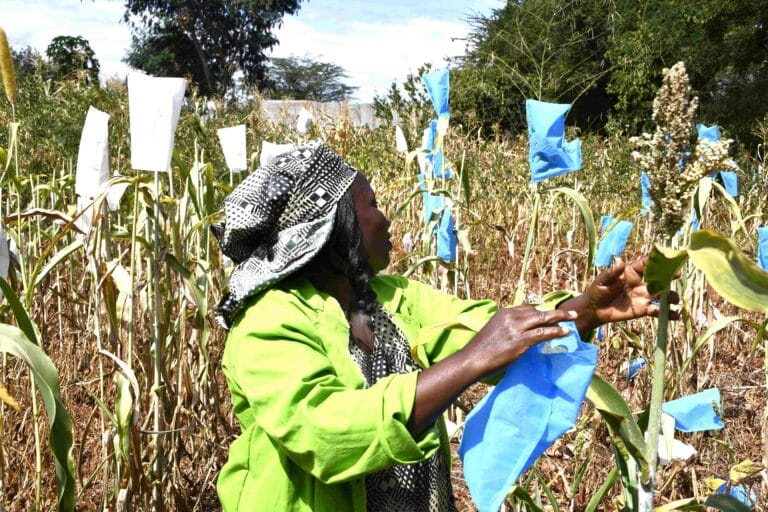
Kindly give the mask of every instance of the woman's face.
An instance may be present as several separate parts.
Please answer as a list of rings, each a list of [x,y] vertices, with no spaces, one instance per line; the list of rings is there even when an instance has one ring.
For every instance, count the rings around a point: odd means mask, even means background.
[[[387,267],[390,261],[390,251],[392,247],[388,230],[390,223],[386,217],[378,208],[375,195],[368,181],[362,174],[358,174],[351,186],[355,210],[362,235],[364,247],[368,262],[374,272],[378,272]]]

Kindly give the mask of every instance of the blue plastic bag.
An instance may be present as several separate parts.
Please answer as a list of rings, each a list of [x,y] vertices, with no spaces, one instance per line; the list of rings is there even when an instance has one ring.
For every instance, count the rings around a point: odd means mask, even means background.
[[[423,216],[425,225],[435,218],[443,208],[445,204],[445,197],[441,195],[433,194],[427,192],[425,179],[422,173],[417,174],[417,178],[419,185],[419,189],[423,191],[422,195],[423,203]]]
[[[620,256],[623,252],[633,225],[631,222],[622,220],[617,223],[599,242],[594,261],[595,266],[601,267],[610,266],[612,257],[616,256]]]
[[[757,261],[759,267],[768,272],[768,224],[767,226],[759,227],[757,228],[758,234],[758,240]]]
[[[626,379],[631,381],[641,369],[647,366],[647,361],[643,358],[635,358],[628,362],[627,368],[624,373]]]
[[[480,512],[496,512],[519,476],[556,440],[574,425],[597,363],[597,346],[580,341],[574,322],[565,322],[572,330],[566,337],[535,345],[508,367],[502,380],[475,407],[467,417],[458,453],[462,459],[465,477],[473,499]]]
[[[646,215],[648,212],[648,208],[652,207],[652,200],[650,194],[650,178],[644,170],[641,174],[641,205],[644,209],[639,212],[643,215]]]
[[[600,224],[600,233],[605,233],[606,230],[615,219],[613,216],[609,215],[604,215],[601,217]]]
[[[564,142],[565,132],[565,115],[571,108],[571,104],[560,104],[548,103],[535,100],[526,100],[526,115],[528,124],[529,140],[529,163],[531,171],[531,182],[537,183],[556,176],[579,170],[582,164],[581,141],[577,139],[568,142]]]
[[[723,170],[718,172],[723,182],[724,187],[727,193],[732,197],[738,197],[738,176],[736,172],[732,171],[727,171]]]
[[[754,507],[757,502],[757,497],[755,491],[743,484],[739,484],[731,485],[730,489],[728,492],[727,483],[724,483],[717,489],[716,494],[729,494],[737,499],[751,509]]]
[[[433,118],[430,123],[425,134],[424,140],[423,149],[430,153],[434,150],[435,142],[437,131],[437,120]]]
[[[427,160],[431,162],[434,177],[437,178],[451,179],[453,176],[450,168],[444,167],[443,151],[442,147],[435,153],[431,153],[427,156]]]
[[[427,73],[422,77],[428,94],[438,116],[439,117],[450,118],[449,105],[449,88],[450,84],[448,67],[444,69]]]
[[[446,207],[443,211],[440,223],[438,227],[437,252],[437,256],[447,262],[452,262],[456,260],[457,239],[454,230],[454,222],[451,209]]]
[[[718,388],[711,388],[701,392],[664,403],[661,408],[665,413],[675,418],[675,428],[684,432],[695,432],[720,429],[724,427],[722,420],[717,416],[716,407],[718,411],[721,406],[720,393]]]
[[[697,124],[696,126],[698,137],[699,139],[708,140],[712,142],[716,142],[720,140],[720,133],[718,125],[707,126],[703,124]]]

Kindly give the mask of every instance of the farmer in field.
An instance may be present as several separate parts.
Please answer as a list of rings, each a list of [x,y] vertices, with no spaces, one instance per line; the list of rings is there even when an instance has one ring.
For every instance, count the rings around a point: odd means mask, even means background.
[[[619,264],[598,276],[585,293],[548,312],[528,306],[500,309],[490,301],[461,300],[400,276],[376,275],[389,264],[391,246],[388,220],[378,208],[374,192],[365,177],[322,143],[314,142],[278,157],[246,179],[225,201],[225,221],[214,228],[223,252],[237,264],[218,310],[230,330],[222,364],[243,433],[231,446],[229,458],[218,479],[218,492],[224,511],[455,511],[449,473],[450,454],[441,414],[470,384],[499,373],[533,344],[568,334],[557,322],[573,319],[582,334],[606,322],[621,321],[658,313],[641,279],[644,263]]]

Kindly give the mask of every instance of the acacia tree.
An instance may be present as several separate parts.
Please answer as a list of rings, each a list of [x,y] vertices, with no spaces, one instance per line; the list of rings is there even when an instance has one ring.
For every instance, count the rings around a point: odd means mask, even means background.
[[[287,58],[273,58],[270,63],[268,74],[269,85],[266,92],[268,97],[318,101],[322,102],[331,101],[344,101],[358,88],[347,85],[342,81],[349,77],[343,67],[333,63],[320,61],[308,56],[300,57],[292,56]]]
[[[279,42],[272,31],[279,26],[284,15],[294,13],[299,9],[301,0],[126,0],[124,20],[132,26],[133,41],[125,60],[130,65],[156,76],[189,75],[204,94],[224,94],[233,83],[233,74],[240,72],[245,84],[260,86],[264,85],[267,60],[265,52]]]

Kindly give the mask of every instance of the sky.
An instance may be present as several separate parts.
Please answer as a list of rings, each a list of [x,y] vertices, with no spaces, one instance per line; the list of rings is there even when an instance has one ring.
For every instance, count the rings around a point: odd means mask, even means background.
[[[506,0],[424,0],[417,2],[410,0],[312,0],[303,2],[298,13],[284,18],[282,26],[275,32],[280,43],[270,53],[271,57],[306,56],[341,65],[348,73],[347,84],[358,87],[354,99],[363,102],[371,101],[376,94],[384,94],[393,81],[402,82],[408,74],[427,62],[442,68],[446,58],[463,54],[468,27],[466,18],[473,13],[489,15],[492,9],[503,7]],[[116,75],[123,77],[129,72],[128,66],[121,61],[131,41],[129,28],[122,20],[124,5],[123,1],[102,0],[2,0],[0,24],[6,31],[10,44],[15,48],[31,46],[43,53],[52,39],[59,35],[81,36],[88,40],[100,64],[102,79]]]

